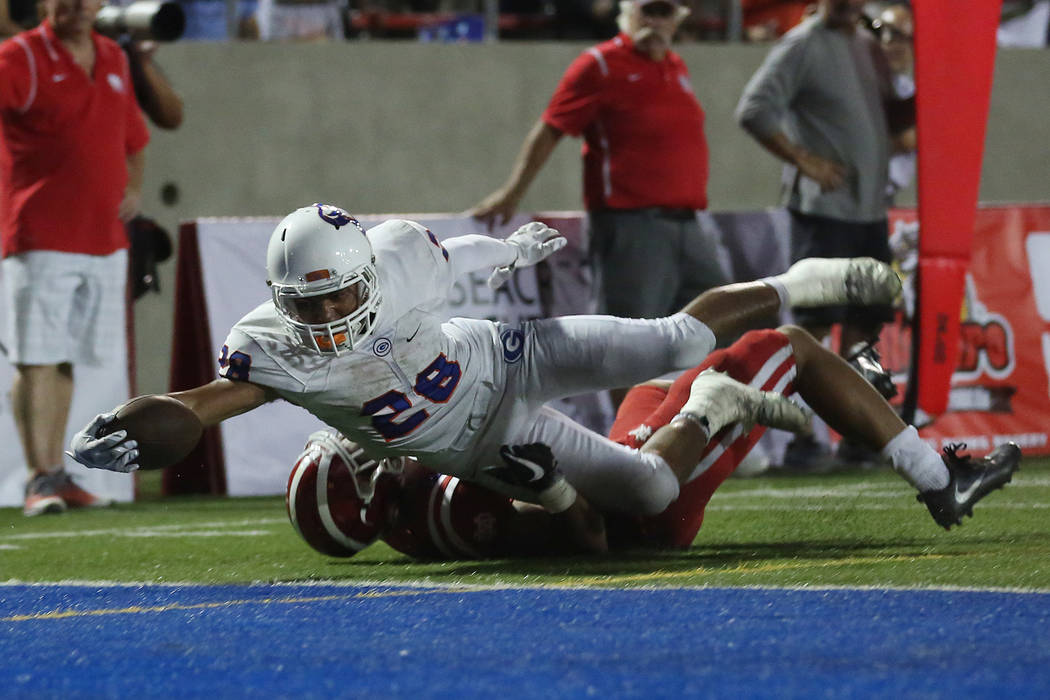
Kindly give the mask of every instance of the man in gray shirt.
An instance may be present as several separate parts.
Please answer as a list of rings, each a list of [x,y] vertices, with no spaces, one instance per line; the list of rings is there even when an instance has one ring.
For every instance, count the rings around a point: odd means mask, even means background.
[[[845,257],[868,256],[889,262],[886,198],[888,163],[892,148],[886,105],[894,98],[889,67],[874,35],[859,26],[864,0],[820,0],[817,11],[779,40],[746,86],[735,112],[739,124],[763,146],[784,162],[784,199],[791,216],[791,260],[806,257]],[[795,320],[821,339],[834,323],[841,323],[840,355],[849,356],[859,351],[858,343],[875,339],[882,323],[892,318],[891,308],[826,307],[795,312]]]

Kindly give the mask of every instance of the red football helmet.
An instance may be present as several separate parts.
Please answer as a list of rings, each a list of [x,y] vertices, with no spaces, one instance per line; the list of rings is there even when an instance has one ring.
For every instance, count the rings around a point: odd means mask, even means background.
[[[404,466],[401,459],[370,460],[358,445],[334,431],[322,430],[311,435],[290,475],[286,492],[286,508],[292,524],[300,536],[314,549],[329,556],[346,557],[352,556],[379,538],[387,524],[387,506],[398,487],[398,475]]]

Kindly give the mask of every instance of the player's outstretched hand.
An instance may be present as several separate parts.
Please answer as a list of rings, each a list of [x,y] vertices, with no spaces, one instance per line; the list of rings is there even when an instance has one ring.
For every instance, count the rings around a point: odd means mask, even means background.
[[[138,445],[135,440],[127,440],[127,431],[120,430],[104,435],[104,428],[116,419],[116,412],[97,415],[90,423],[75,434],[71,441],[71,451],[65,452],[78,462],[90,468],[101,469],[117,472],[126,473],[137,470],[140,466],[135,462],[139,455]]]
[[[515,247],[518,251],[514,265],[518,267],[526,267],[534,265],[565,246],[567,241],[558,231],[540,222],[531,222],[524,225],[505,239],[506,243]]]
[[[568,242],[557,230],[539,222],[531,222],[524,225],[505,239],[506,243],[514,248],[516,252],[516,258],[510,265],[496,268],[488,280],[489,287],[496,290],[509,278],[517,267],[528,267],[534,265],[565,246]]]

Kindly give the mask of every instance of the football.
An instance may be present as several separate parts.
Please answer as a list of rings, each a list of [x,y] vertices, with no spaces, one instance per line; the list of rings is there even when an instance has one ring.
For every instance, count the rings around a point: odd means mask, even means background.
[[[356,493],[353,476],[340,456],[331,452],[322,444],[311,441],[298,459],[289,477],[286,492],[286,507],[289,518],[297,533],[316,551],[334,557],[350,557],[377,540],[382,532],[381,502],[365,508]]]
[[[160,469],[176,463],[185,458],[197,444],[203,431],[202,424],[194,412],[177,399],[161,395],[147,395],[134,398],[117,408],[115,420],[105,426],[104,433],[108,434],[120,430],[126,430],[129,438],[137,441],[140,455],[136,461],[142,469]]]

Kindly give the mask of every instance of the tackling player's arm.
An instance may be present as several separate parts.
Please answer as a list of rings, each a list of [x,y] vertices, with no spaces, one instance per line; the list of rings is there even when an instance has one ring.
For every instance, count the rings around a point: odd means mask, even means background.
[[[515,489],[531,492],[542,507],[522,503],[517,504],[518,516],[512,520],[512,541],[522,554],[539,546],[545,547],[548,554],[552,548],[559,552],[604,552],[608,551],[603,518],[564,478],[548,445],[540,443],[501,446],[499,451],[503,464],[486,467],[482,470],[487,476]]]
[[[604,517],[581,496],[577,495],[575,502],[567,509],[559,513],[551,513],[539,505],[517,501],[513,504],[519,513],[506,524],[506,540],[512,555],[541,555],[587,553],[607,553],[608,549]]]

